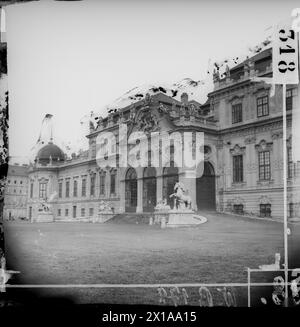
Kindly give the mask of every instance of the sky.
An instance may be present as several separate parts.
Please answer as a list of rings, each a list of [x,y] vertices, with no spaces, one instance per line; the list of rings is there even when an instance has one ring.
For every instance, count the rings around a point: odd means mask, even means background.
[[[6,37],[8,49],[8,82],[10,97],[9,153],[16,161],[25,161],[39,136],[42,120],[46,114],[53,114],[54,138],[59,145],[70,143],[75,149],[84,145],[86,131],[80,120],[91,111],[106,114],[106,106],[127,91],[141,84],[154,83],[173,83],[188,77],[197,80],[205,79],[209,60],[213,61],[236,56],[262,41],[272,25],[279,21],[289,17],[293,8],[299,7],[299,1],[290,0],[282,1],[257,0],[247,1],[231,0],[227,1],[165,0],[98,0],[67,2],[40,0],[42,1],[6,6]]]

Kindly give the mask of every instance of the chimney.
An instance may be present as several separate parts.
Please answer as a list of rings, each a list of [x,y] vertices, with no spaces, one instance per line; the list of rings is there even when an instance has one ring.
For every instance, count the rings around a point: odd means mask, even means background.
[[[186,106],[188,103],[188,94],[184,92],[183,94],[182,92],[181,98],[181,102]]]

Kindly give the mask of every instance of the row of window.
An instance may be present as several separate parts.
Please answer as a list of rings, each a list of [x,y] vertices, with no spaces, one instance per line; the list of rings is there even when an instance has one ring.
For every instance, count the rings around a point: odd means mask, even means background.
[[[260,214],[259,212],[260,217],[271,217],[271,204],[260,204]],[[243,214],[244,212],[244,205],[242,204],[237,204],[233,205],[233,212],[237,214]],[[295,204],[293,203],[289,203],[289,211],[288,213],[289,217],[294,217],[295,215]]]
[[[72,214],[73,218],[76,218],[77,216],[77,207],[75,206],[73,206],[73,209]],[[86,213],[86,209],[83,207],[82,207],[80,212],[80,216],[83,217],[85,217]],[[94,208],[90,207],[88,212],[88,216],[91,217],[94,215]],[[64,216],[67,217],[69,216],[69,210],[67,207],[64,211]],[[57,216],[60,217],[62,216],[62,209],[59,208],[57,211]]]
[[[112,195],[116,194],[116,171],[113,171],[110,175],[110,194]],[[47,182],[39,182],[39,198],[47,199]],[[105,172],[100,174],[100,195],[105,195],[106,174]],[[96,174],[92,174],[90,178],[90,196],[95,196],[95,190]],[[83,197],[87,196],[87,180],[82,178],[81,191],[81,196]],[[65,180],[65,197],[70,197],[70,180]],[[73,197],[78,197],[78,181],[74,179],[73,184]],[[59,182],[58,187],[58,197],[61,198],[63,197],[63,182]],[[30,185],[30,198],[33,198],[33,189],[34,185],[32,182]]]
[[[14,184],[17,184],[17,182],[18,181],[14,180]],[[8,180],[8,184],[12,183],[10,182],[12,181]],[[23,181],[20,181],[20,184],[23,184]]]
[[[260,204],[260,217],[271,217],[271,204]],[[244,205],[242,204],[237,204],[233,205],[233,212],[237,214],[243,214],[244,212]]]
[[[268,116],[269,114],[269,97],[267,94],[266,96],[258,97],[257,100],[257,117],[261,117]],[[238,123],[243,121],[243,114],[242,105],[243,104],[240,103],[232,105],[232,122],[233,124]],[[296,95],[297,89],[291,89],[286,91],[286,109],[290,111],[293,107],[294,98]]]
[[[259,180],[270,180],[271,178],[271,168],[270,155],[270,151],[262,151],[258,153],[258,158],[259,166],[258,164],[259,172]],[[244,181],[243,174],[243,155],[234,155],[233,158],[233,182],[235,183],[239,183]],[[287,163],[288,173],[288,178],[293,178],[294,164],[292,160],[292,152],[290,146],[287,150],[288,164]]]
[[[116,194],[116,171],[113,171],[110,175],[110,194],[112,195]],[[105,171],[104,173],[99,174],[100,178],[100,195],[105,195],[106,175]],[[94,196],[95,192],[96,174],[92,174],[90,178],[90,196]],[[84,197],[87,195],[87,181],[86,179],[82,179],[81,192],[81,196]],[[78,195],[78,181],[74,179],[73,184],[73,197],[77,197]],[[69,197],[70,195],[70,181],[66,179],[65,190],[65,197]],[[63,182],[59,182],[59,198],[63,197],[62,187],[63,189]]]

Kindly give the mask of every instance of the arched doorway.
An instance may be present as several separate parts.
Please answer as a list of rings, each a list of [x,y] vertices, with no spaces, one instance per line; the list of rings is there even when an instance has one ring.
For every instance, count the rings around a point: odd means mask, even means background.
[[[163,198],[166,199],[168,204],[172,207],[174,202],[170,199],[170,195],[174,193],[174,187],[175,183],[179,181],[178,172],[178,168],[176,167],[165,167],[163,171]]]
[[[136,172],[134,168],[129,168],[126,174],[125,181],[125,211],[128,212],[134,212],[136,211],[137,203],[137,177]]]
[[[154,207],[156,206],[156,172],[155,168],[151,167],[147,167],[144,169],[143,178],[143,211],[145,212],[154,211]]]
[[[197,204],[198,210],[205,209],[215,210],[216,208],[216,203],[215,180],[215,174],[214,169],[211,163],[207,162],[204,162],[204,166],[203,175],[196,180],[196,194]]]

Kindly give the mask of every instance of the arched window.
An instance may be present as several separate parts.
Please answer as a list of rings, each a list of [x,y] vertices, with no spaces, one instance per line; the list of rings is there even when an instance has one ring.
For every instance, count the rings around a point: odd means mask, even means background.
[[[105,185],[106,177],[106,173],[105,171],[101,171],[100,174],[100,195],[105,195]]]
[[[116,169],[113,169],[110,174],[110,193],[111,195],[115,195],[116,193]]]

